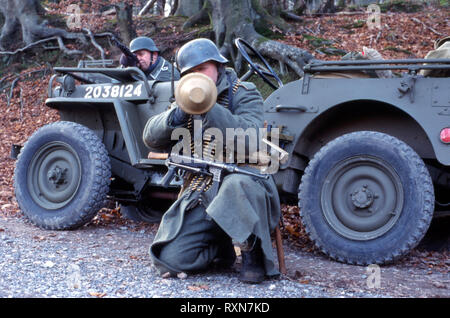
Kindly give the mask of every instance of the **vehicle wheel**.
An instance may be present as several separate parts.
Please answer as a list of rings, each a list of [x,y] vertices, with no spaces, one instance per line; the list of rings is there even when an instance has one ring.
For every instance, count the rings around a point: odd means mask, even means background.
[[[14,174],[14,186],[16,198],[23,213],[35,224],[42,228],[56,230],[74,229],[83,225],[90,221],[104,204],[109,189],[111,169],[108,154],[101,140],[88,128],[79,124],[61,121],[47,125],[37,130],[26,142],[18,157]]]
[[[120,205],[120,211],[123,216],[134,221],[140,222],[155,223],[159,223],[165,211],[159,211],[151,209],[146,207],[141,204],[137,205],[139,206],[133,205]]]
[[[378,132],[361,131],[344,135],[330,142],[319,151],[310,162],[302,178],[299,190],[299,203],[301,219],[309,236],[320,250],[332,258],[342,262],[361,265],[390,263],[405,255],[418,244],[425,234],[430,224],[434,209],[434,193],[431,179],[423,161],[411,147],[394,137]]]

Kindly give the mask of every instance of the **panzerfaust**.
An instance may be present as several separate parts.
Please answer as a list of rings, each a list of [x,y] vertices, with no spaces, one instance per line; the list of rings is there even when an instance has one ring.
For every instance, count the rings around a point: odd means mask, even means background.
[[[213,81],[206,75],[199,73],[192,73],[182,77],[182,78],[178,83],[175,92],[175,97],[177,104],[182,110],[188,114],[195,115],[206,113],[213,107],[216,102],[217,96],[217,88]]]

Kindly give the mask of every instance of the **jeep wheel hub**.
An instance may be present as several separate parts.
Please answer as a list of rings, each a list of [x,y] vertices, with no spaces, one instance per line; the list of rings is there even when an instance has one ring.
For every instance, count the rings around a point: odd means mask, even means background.
[[[338,163],[330,170],[321,190],[321,201],[323,214],[331,227],[342,236],[355,240],[366,240],[378,237],[390,230],[398,218],[403,206],[403,189],[402,184],[397,174],[392,167],[379,158],[364,155],[345,159]]]

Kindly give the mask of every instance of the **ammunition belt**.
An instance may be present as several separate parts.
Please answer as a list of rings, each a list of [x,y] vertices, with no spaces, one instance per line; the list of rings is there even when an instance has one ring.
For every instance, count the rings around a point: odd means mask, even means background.
[[[212,177],[206,177],[202,175],[198,175],[188,174],[185,184],[189,183],[188,187],[188,191],[206,192],[211,187],[212,183]],[[211,134],[207,133],[203,136],[202,144],[203,158],[214,161],[217,143]],[[229,98],[230,97],[228,93],[224,93],[217,97],[217,103],[228,109],[230,101]],[[193,126],[193,116],[189,115],[187,126],[190,132],[191,136],[194,136]],[[240,79],[237,79],[232,87],[232,96],[236,93],[241,83]],[[194,138],[191,138],[191,154],[194,154]]]

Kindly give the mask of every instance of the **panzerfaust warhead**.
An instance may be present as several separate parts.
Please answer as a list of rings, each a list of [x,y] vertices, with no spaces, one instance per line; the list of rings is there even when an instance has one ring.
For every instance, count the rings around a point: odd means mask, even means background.
[[[196,115],[206,113],[213,107],[216,102],[217,96],[217,88],[213,81],[206,75],[199,73],[193,73],[183,76],[182,78],[178,83],[175,93],[175,98],[178,106],[186,113]]]

